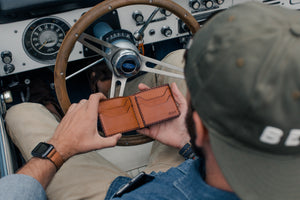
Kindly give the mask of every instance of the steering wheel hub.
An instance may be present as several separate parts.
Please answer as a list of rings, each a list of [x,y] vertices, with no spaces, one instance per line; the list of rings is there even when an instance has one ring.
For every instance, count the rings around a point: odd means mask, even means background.
[[[125,77],[128,78],[133,76],[137,74],[139,71],[141,67],[141,60],[139,55],[136,51],[129,49],[120,49],[112,58],[112,62],[111,62],[113,69],[117,76],[121,77]]]

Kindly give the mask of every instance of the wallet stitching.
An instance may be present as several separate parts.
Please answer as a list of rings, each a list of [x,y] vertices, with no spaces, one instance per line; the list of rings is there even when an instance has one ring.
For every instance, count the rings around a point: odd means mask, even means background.
[[[178,113],[178,114],[164,119],[154,122],[155,123],[146,124],[143,113],[142,114],[140,106],[137,100],[137,98],[135,95],[135,100],[138,108],[145,127],[147,127],[151,125],[157,124],[161,122],[165,121],[178,117],[180,114],[180,112],[175,102],[175,100],[171,91],[170,90],[170,95],[168,96],[171,96],[173,98],[173,102],[175,103],[176,110]],[[170,89],[169,84],[168,86],[167,84],[169,91]],[[164,86],[166,85],[162,86],[160,87],[166,87]]]
[[[109,136],[120,133],[124,132],[133,131],[131,130],[136,130],[136,128],[124,129],[119,132],[114,133],[110,134],[106,134],[107,130],[107,129],[102,122],[103,118],[101,113],[100,116],[100,120],[101,118],[100,122],[102,126],[104,134],[106,135],[104,136]],[[132,106],[131,104],[129,107],[129,109],[131,105],[132,108]],[[139,126],[138,122],[137,123]]]
[[[106,129],[108,128],[104,125],[103,120],[103,114],[104,116],[103,112],[101,113],[100,111],[99,116],[100,114],[100,120],[101,118],[100,122],[102,126],[103,131],[105,135],[105,136],[109,136],[120,133],[124,132],[133,131],[131,130],[136,130],[136,128],[124,129],[123,129],[119,132],[115,132],[111,134],[105,134],[109,131],[107,130],[112,130],[110,129]],[[130,102],[131,104],[130,104],[126,113],[128,113],[128,112],[131,106],[133,109],[132,103]],[[127,103],[128,99],[131,101],[130,98],[128,98],[127,99],[125,103],[123,104],[124,106],[126,102]],[[121,98],[125,98],[127,97],[117,97],[114,99]],[[137,120],[136,119],[138,126],[137,128],[139,128],[139,124]],[[109,99],[105,100],[103,101],[108,101]],[[134,114],[136,113],[133,110]],[[120,107],[122,106],[117,106]]]
[[[158,104],[154,104],[157,105],[159,105],[164,104],[169,101],[170,98],[172,98],[171,95],[168,95],[167,99],[163,102]],[[138,103],[144,106],[148,107],[150,106],[146,104],[148,103],[142,102],[140,102]],[[151,106],[153,106],[152,104]],[[138,101],[138,100],[137,99],[137,101]]]
[[[136,115],[137,115],[133,105],[133,101],[132,103],[131,98],[129,98],[130,102],[131,102],[131,106],[132,106],[135,117],[136,120],[139,127],[140,129],[142,127],[139,122],[139,120],[138,120]],[[135,98],[135,103],[137,106],[138,107],[136,99]],[[139,107],[138,109],[139,113],[140,113]],[[142,121],[143,119],[141,115]],[[145,124],[142,125],[145,126]],[[144,121],[143,122],[144,124]]]
[[[138,94],[146,92],[149,90],[154,90],[162,87],[166,87],[166,86],[170,88],[168,84],[164,84],[164,85],[153,87],[149,89],[141,91],[138,92],[131,96],[135,96],[135,98]],[[121,97],[116,97],[119,98]]]
[[[137,98],[143,99],[145,101],[150,101],[156,98],[159,98],[164,96],[167,92],[169,88],[166,88],[162,95],[147,99],[143,98],[145,97],[137,96]],[[146,91],[145,90],[145,92],[146,92]]]
[[[127,104],[129,98],[125,97],[118,97],[121,98],[125,98],[126,99],[124,103],[122,105],[113,107],[114,108],[107,108],[103,110],[110,110],[118,108],[123,107]],[[101,109],[100,112],[101,114]],[[104,101],[103,100],[103,102],[104,102]]]
[[[137,100],[137,98],[135,95],[135,101],[137,105],[139,112],[143,122],[144,127],[146,127],[146,125],[143,114],[142,115],[141,110],[139,104]]]
[[[152,125],[158,124],[162,122],[176,118],[181,114],[179,112],[178,114],[168,118],[166,118],[162,120],[156,121],[157,122],[147,124],[145,127],[148,127]]]
[[[164,119],[157,121],[153,123],[146,124],[143,113],[142,113],[139,105],[137,102],[138,107],[140,111],[143,122],[145,126],[146,127],[156,124],[160,123],[161,122],[165,121],[178,117],[180,114],[179,109],[178,111],[177,105],[176,107],[177,109],[176,109],[178,113],[178,114]]]
[[[174,102],[177,110],[178,114],[171,117],[160,120],[150,124],[146,124],[145,121],[143,114],[141,111],[139,104],[137,100],[137,96],[136,95],[143,92],[147,92],[145,91],[141,91],[137,93],[136,93],[133,95],[135,99],[141,117],[145,127],[160,123],[161,122],[165,121],[178,117],[180,114],[180,112],[173,96],[172,92],[170,92],[170,96],[172,96]],[[126,132],[134,130],[138,130],[136,129],[141,127],[140,126],[139,123],[136,117],[136,114],[133,107],[132,103],[132,101],[129,107],[129,109],[131,105],[132,108],[134,113],[138,126],[137,128],[125,129],[121,130],[121,132]],[[110,136],[119,133],[119,132],[107,135],[107,133],[106,135],[107,129],[102,122],[103,120],[103,114],[99,113],[100,115],[100,122],[102,126],[103,131],[105,135],[106,136]],[[151,88],[152,89],[154,90],[162,87],[166,87],[167,86],[170,91],[170,88],[168,84],[166,84],[164,85]],[[125,98],[123,97],[117,97],[114,99],[121,98]],[[105,100],[103,101],[106,101],[111,100],[109,99]],[[129,97],[126,101],[129,99],[131,102],[131,100]],[[167,89],[166,89],[164,93],[166,93]],[[140,98],[142,98],[141,96]]]
[[[120,113],[119,116],[122,115],[127,114],[130,109],[131,105],[128,105],[128,108],[124,107],[127,109],[125,113],[124,111],[121,115]],[[104,115],[108,117],[113,117],[115,116],[111,116],[107,113],[103,113],[103,112],[99,114]]]

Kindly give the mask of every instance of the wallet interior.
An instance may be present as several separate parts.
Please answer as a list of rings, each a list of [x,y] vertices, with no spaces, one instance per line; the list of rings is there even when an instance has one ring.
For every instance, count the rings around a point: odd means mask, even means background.
[[[136,100],[136,102],[140,111],[145,126],[148,126],[153,124],[158,123],[161,121],[173,118],[179,115],[179,110],[178,112],[177,106],[174,100],[169,88],[164,88],[163,90],[160,88],[154,88],[153,91],[147,91],[139,93],[135,96]]]
[[[102,102],[101,104],[101,108],[99,113],[103,131],[104,131],[105,135],[111,135],[117,133],[125,132],[139,128],[139,124],[136,120],[135,114],[129,97],[123,97],[121,98],[117,98]]]
[[[99,114],[100,120],[104,134],[107,136],[119,133],[122,133],[143,128],[162,121],[177,117],[180,114],[170,89],[171,88],[167,85],[162,86],[143,91],[127,97],[120,97],[106,100],[99,102]]]

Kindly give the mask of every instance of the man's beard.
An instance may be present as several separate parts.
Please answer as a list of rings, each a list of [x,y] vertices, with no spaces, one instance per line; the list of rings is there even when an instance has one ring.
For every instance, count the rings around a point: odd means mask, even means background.
[[[188,111],[186,117],[186,124],[189,134],[191,138],[191,142],[194,153],[199,157],[205,158],[204,157],[204,156],[202,148],[196,146],[195,141],[196,143],[196,132],[195,123],[193,119],[193,114],[194,108],[193,110],[192,106],[189,106]]]

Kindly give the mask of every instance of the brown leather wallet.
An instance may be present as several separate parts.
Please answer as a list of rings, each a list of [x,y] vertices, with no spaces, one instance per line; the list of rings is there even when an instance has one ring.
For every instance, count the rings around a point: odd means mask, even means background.
[[[119,133],[122,133],[143,128],[163,121],[178,117],[180,113],[176,104],[174,98],[170,89],[169,85],[164,85],[143,91],[130,96],[124,97],[119,97],[106,100],[100,102],[98,111],[100,120],[104,134],[108,136]]]

